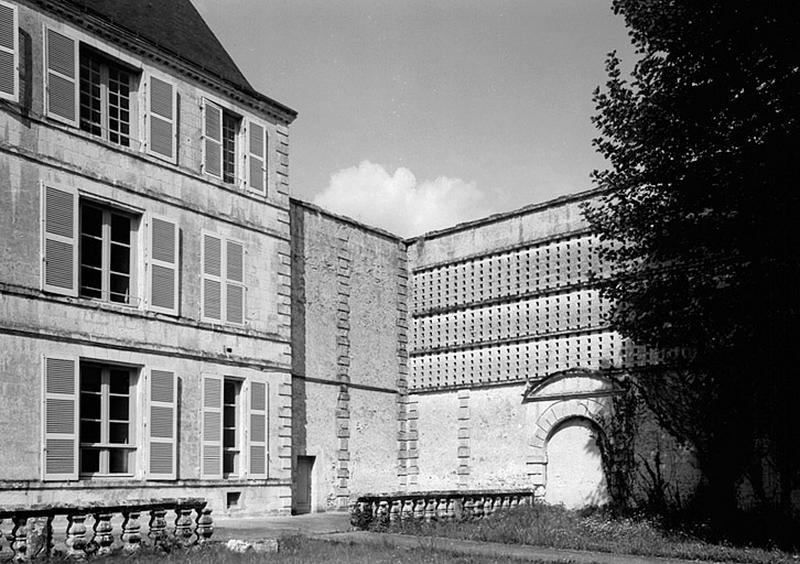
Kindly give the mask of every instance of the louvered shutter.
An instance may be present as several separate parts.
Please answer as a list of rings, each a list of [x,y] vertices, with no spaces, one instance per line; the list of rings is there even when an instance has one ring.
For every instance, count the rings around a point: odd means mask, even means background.
[[[202,294],[203,311],[202,318],[213,321],[222,321],[222,239],[209,234],[203,234],[203,283]]]
[[[76,40],[68,36],[48,28],[45,33],[46,73],[46,107],[47,115],[75,126],[78,122],[78,45]]]
[[[244,309],[245,289],[243,284],[244,258],[244,250],[242,244],[234,241],[226,241],[226,251],[225,255],[226,269],[226,290],[225,301],[226,319],[228,323],[242,324],[244,321]]]
[[[14,101],[18,101],[18,71],[19,59],[18,36],[18,15],[16,6],[0,1],[0,98]]]
[[[267,478],[267,436],[266,432],[267,420],[267,383],[251,382],[249,425],[249,478]]]
[[[173,85],[155,77],[151,76],[149,80],[148,99],[147,130],[149,138],[148,151],[154,155],[174,161],[176,154],[176,125],[177,95]]]
[[[223,400],[223,382],[221,377],[206,375],[203,378],[202,459],[202,476],[206,478],[222,478],[222,422]]]
[[[248,186],[253,190],[264,194],[266,187],[266,152],[267,144],[266,131],[264,127],[254,122],[248,122]]]
[[[177,224],[166,219],[155,216],[151,217],[150,258],[150,308],[154,310],[174,314],[178,314],[178,282],[179,230]]]
[[[42,227],[43,239],[42,243],[43,259],[42,286],[43,290],[72,296],[78,296],[77,264],[78,258],[77,232],[78,220],[78,197],[75,191],[68,189],[42,185]]]
[[[149,414],[149,479],[176,479],[177,415],[177,379],[173,372],[153,369],[150,373]]]
[[[221,179],[222,171],[222,108],[204,99],[203,104],[204,125],[203,154],[203,168],[205,173]]]
[[[44,361],[43,380],[43,480],[74,480],[78,478],[78,380],[77,361],[73,358],[65,358],[45,357]]]

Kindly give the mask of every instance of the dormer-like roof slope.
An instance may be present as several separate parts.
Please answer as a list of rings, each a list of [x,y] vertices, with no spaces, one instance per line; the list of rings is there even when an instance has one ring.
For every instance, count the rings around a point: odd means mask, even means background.
[[[154,44],[161,47],[246,91],[253,91],[252,87],[199,13],[189,0],[64,0],[84,11],[91,13],[128,30]]]
[[[34,0],[47,9],[56,9],[60,5],[75,13],[80,13],[91,19],[104,21],[116,28],[128,33],[203,72],[255,99],[268,104],[275,108],[291,122],[297,114],[294,110],[256,91],[242,73],[190,0]]]

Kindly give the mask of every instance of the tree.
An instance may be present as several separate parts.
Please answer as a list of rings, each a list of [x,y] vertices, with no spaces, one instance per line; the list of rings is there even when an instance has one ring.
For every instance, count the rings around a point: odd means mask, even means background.
[[[637,380],[653,409],[680,438],[694,443],[718,507],[727,510],[734,502],[734,485],[745,474],[764,503],[771,502],[769,488],[761,488],[762,464],[773,464],[780,506],[788,511],[792,488],[798,483],[800,424],[794,414],[796,399],[800,398],[799,349],[794,337],[800,324],[800,191],[798,184],[800,157],[800,47],[796,38],[800,23],[795,2],[726,0],[613,0],[613,12],[624,17],[638,59],[629,78],[624,77],[616,53],[608,55],[606,88],[594,91],[598,137],[593,143],[609,162],[609,169],[593,172],[593,180],[605,191],[597,203],[585,209],[588,220],[602,238],[601,254],[612,271],[601,283],[601,292],[615,302],[610,320],[620,332],[638,342],[664,348],[683,347],[693,352],[690,364],[650,377],[640,375]]]

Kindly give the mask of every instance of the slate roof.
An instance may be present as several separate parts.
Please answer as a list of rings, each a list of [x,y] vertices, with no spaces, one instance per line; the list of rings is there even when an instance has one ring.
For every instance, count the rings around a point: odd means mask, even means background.
[[[117,26],[121,27],[191,63],[249,93],[254,93],[255,91],[199,13],[189,0],[61,0],[61,3],[69,4],[83,12],[104,19]]]

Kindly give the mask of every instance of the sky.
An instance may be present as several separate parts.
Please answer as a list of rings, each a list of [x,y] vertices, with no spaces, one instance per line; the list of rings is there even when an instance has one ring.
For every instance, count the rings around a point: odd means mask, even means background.
[[[590,144],[596,132],[589,118],[594,112],[591,92],[605,81],[604,61],[607,53],[616,49],[627,66],[634,61],[623,20],[613,14],[608,0],[192,0],[252,85],[259,91],[300,112],[290,129],[290,186],[292,195],[406,237],[593,187],[589,172],[606,165]]]

